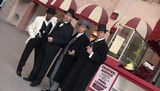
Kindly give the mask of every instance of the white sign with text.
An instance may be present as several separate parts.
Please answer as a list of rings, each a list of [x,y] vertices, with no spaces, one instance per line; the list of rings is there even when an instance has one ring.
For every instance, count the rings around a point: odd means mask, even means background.
[[[95,91],[109,91],[109,90],[113,84],[113,83],[117,77],[118,73],[118,72],[104,64],[102,64],[99,69],[92,81],[90,85],[88,86]]]

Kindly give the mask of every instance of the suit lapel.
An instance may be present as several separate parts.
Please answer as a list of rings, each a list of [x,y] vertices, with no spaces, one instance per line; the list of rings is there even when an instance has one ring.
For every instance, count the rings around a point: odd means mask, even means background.
[[[100,40],[102,41],[99,41],[94,44],[93,45],[93,50],[97,50],[95,49],[99,48],[99,45],[100,47],[102,43],[106,41],[104,40]]]

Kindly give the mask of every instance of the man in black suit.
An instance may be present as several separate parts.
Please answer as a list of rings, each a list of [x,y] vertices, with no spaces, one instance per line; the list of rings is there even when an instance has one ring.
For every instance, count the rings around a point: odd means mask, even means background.
[[[86,88],[91,79],[95,73],[98,69],[101,64],[103,64],[103,63],[106,59],[108,51],[108,47],[106,43],[105,44],[105,39],[104,39],[106,31],[107,31],[106,29],[106,25],[104,25],[100,24],[98,27],[97,35],[97,39],[91,42],[86,48],[76,62],[70,73],[66,79],[64,85],[62,87],[62,91],[85,91]]]
[[[75,63],[77,59],[77,56],[81,54],[80,53],[81,49],[87,46],[89,42],[89,40],[85,33],[89,28],[89,22],[88,22],[84,20],[82,20],[79,25],[78,32],[79,33],[74,34],[69,42],[65,47],[56,60],[56,62],[54,63],[47,76],[49,77],[49,90],[43,89],[41,90],[44,91],[56,91],[58,88],[60,84],[62,84],[65,79],[66,76],[67,78],[67,73],[68,75],[70,71]]]
[[[64,44],[68,43],[68,42],[70,39],[72,35],[74,29],[70,22],[74,16],[74,11],[73,9],[69,9],[69,10],[65,12],[64,17],[62,21],[58,22],[52,31],[49,35],[47,40],[46,43],[44,43],[41,49],[41,51],[38,58],[38,61],[34,66],[31,73],[30,74],[28,78],[24,78],[25,80],[33,82],[29,85],[33,87],[39,85],[41,82],[46,73],[52,62],[54,58],[62,46],[64,46]]]
[[[56,14],[56,10],[53,8],[48,8],[48,10],[46,10],[46,13],[48,13],[44,16],[37,16],[34,21],[29,27],[28,29],[29,37],[26,41],[26,43],[27,43],[22,55],[20,59],[19,63],[17,67],[17,72],[16,70],[17,75],[21,77],[22,68],[25,64],[27,60],[33,49],[35,49],[35,52],[34,63],[36,63],[38,55],[39,55],[41,46],[42,46],[43,42],[52,28],[54,28],[54,26],[55,26],[57,22],[57,18],[56,17],[52,17]]]

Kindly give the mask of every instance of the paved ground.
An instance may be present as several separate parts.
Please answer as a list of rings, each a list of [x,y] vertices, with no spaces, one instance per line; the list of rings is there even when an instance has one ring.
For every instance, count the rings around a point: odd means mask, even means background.
[[[46,85],[47,83],[47,78],[45,77],[40,86],[35,87],[31,87],[29,86],[30,82],[25,81],[21,78],[16,75],[16,67],[18,63],[20,57],[25,46],[25,44],[24,42],[27,38],[27,34],[23,31],[19,31],[13,26],[4,22],[0,21],[0,91],[41,91],[40,89]],[[34,54],[32,54],[27,62],[26,66],[24,68],[22,75],[24,76],[28,76],[29,72],[31,71],[33,62],[32,63],[33,55]]]

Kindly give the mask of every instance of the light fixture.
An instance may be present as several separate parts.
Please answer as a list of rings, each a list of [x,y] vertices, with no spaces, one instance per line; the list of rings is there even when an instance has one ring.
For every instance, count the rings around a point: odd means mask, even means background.
[[[134,70],[134,63],[135,62],[131,61],[124,67],[126,70],[130,70],[130,71]]]

